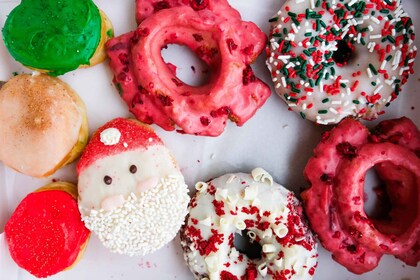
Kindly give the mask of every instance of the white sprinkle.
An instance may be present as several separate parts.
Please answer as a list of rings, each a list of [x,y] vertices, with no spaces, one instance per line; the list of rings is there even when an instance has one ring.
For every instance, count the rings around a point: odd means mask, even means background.
[[[380,23],[379,19],[374,16],[372,16],[371,15],[370,20],[376,24],[379,24]]]
[[[380,67],[380,70],[384,70],[387,63],[387,60],[383,60]]]
[[[291,26],[293,30],[296,34],[300,31],[299,30],[296,26],[295,23],[292,23]]]
[[[369,38],[372,39],[378,39],[382,38],[382,35],[380,34],[373,34],[375,35],[370,35]]]
[[[370,78],[374,77],[373,76],[372,72],[370,68],[367,68],[368,77]]]
[[[349,4],[348,4],[350,7],[354,5],[358,0],[351,0],[353,1],[349,2]]]
[[[383,85],[380,85],[374,90],[374,94],[377,94],[379,91],[380,93],[380,91],[383,87]]]
[[[315,0],[310,0],[311,8],[311,9],[315,9]]]

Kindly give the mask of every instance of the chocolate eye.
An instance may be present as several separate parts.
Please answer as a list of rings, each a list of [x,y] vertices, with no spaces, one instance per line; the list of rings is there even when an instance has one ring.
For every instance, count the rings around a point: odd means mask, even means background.
[[[131,165],[129,169],[132,174],[135,174],[137,172],[137,168],[136,165]]]
[[[107,185],[111,185],[112,183],[112,178],[110,176],[106,175],[105,177],[104,175],[104,183]]]

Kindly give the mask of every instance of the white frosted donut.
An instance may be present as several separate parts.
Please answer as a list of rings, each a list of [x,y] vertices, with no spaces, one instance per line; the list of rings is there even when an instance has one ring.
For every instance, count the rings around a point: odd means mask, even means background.
[[[365,119],[373,119],[384,113],[384,109],[399,95],[402,86],[413,72],[413,65],[417,50],[413,43],[415,36],[411,19],[402,8],[400,0],[288,0],[271,20],[270,40],[267,50],[267,66],[271,72],[276,91],[293,111],[299,112],[302,117],[321,124],[330,124],[337,123],[347,115]]]
[[[240,173],[223,175],[206,183],[200,182],[196,184],[197,193],[190,202],[189,213],[185,226],[181,229],[181,243],[184,250],[184,257],[189,267],[196,279],[294,279],[312,279],[317,263],[316,243],[302,216],[302,209],[294,194],[275,182],[267,172],[260,168],[255,168],[251,174]],[[261,251],[259,257],[253,259],[234,245],[235,234],[247,234],[249,238],[260,245]]]

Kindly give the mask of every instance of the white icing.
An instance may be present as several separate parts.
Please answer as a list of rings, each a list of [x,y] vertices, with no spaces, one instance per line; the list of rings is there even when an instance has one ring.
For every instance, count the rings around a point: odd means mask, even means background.
[[[174,160],[165,146],[159,145],[153,145],[145,149],[137,149],[102,158],[94,162],[80,173],[78,186],[79,196],[79,206],[83,220],[88,228],[96,234],[105,246],[113,252],[130,255],[144,255],[155,251],[174,238],[184,221],[189,200],[188,189],[180,172]],[[111,183],[107,185],[104,181],[105,176],[111,177]],[[129,171],[132,165],[137,166],[134,174]]]
[[[276,238],[283,238],[292,232],[287,229],[289,215],[296,215],[294,207],[299,203],[291,192],[274,182],[270,185],[270,181],[261,180],[262,176],[254,176],[250,174],[238,173],[234,174],[226,174],[207,183],[208,187],[203,191],[197,192],[195,198],[196,206],[190,208],[186,231],[183,234],[181,242],[184,248],[190,248],[184,252],[184,256],[191,270],[198,275],[212,279],[220,279],[220,273],[225,270],[240,278],[244,275],[248,262],[253,262],[258,271],[257,279],[271,279],[270,272],[288,269],[296,271],[296,274],[289,278],[293,280],[307,280],[312,278],[308,271],[317,265],[316,243],[312,235],[303,224],[294,225],[294,229],[299,228],[303,235],[298,237],[313,247],[310,251],[300,244],[291,244],[284,247],[277,242]],[[229,245],[229,235],[237,233],[241,234],[244,229],[248,229],[247,234],[249,238],[259,240],[266,257],[259,260],[252,260]],[[199,240],[207,240],[214,234],[214,230],[223,235],[223,243],[217,245],[217,252],[211,252],[209,256],[201,255],[197,249]],[[244,221],[250,219],[256,221],[258,213],[262,222],[270,222],[269,227],[263,230],[256,227],[247,227]],[[224,202],[223,215],[217,216],[213,201]],[[257,201],[258,209],[256,214],[249,214],[242,211],[244,207],[248,209]],[[189,234],[188,227],[193,227],[200,231],[201,239]],[[288,262],[278,258],[279,251],[283,251]],[[257,169],[251,174],[261,174],[261,169]],[[211,196],[210,192],[214,186],[215,194]],[[192,223],[192,219],[199,220],[197,224]],[[250,195],[254,200],[249,200]],[[200,222],[205,219],[206,223]],[[243,257],[242,262],[239,257]],[[229,262],[229,266],[224,265]]]
[[[121,133],[118,129],[114,128],[107,128],[100,133],[100,140],[104,145],[109,146],[114,145],[119,143],[121,135]]]
[[[403,44],[396,45],[381,34],[385,24],[395,25],[406,14],[398,1],[395,11],[390,10],[385,14],[378,11],[375,4],[372,8],[366,9],[366,14],[361,18],[355,18],[352,14],[354,10],[348,13],[346,26],[340,27],[333,20],[334,13],[328,12],[322,4],[317,7],[314,0],[308,1],[299,1],[287,0],[278,13],[288,15],[288,12],[305,15],[306,11],[319,13],[321,11],[325,12],[320,20],[328,26],[332,26],[340,40],[346,36],[352,27],[358,28],[360,30],[366,29],[363,36],[359,32],[355,37],[352,33],[349,36],[353,43],[355,50],[349,64],[343,67],[333,64],[335,75],[329,66],[323,67],[323,76],[318,85],[309,86],[307,82],[308,78],[302,79],[297,75],[287,80],[280,71],[276,70],[272,78],[275,90],[295,112],[303,113],[303,117],[321,124],[337,123],[345,117],[350,116],[367,119],[377,118],[388,104],[397,83],[385,83],[388,77],[395,76],[401,81],[403,72],[410,73],[410,67],[400,67],[404,62],[401,53],[414,54],[416,48],[409,36],[407,50]],[[270,70],[277,69],[281,69],[284,64],[288,70],[298,64],[293,57],[305,57],[310,65],[319,66],[328,63],[324,55],[327,51],[334,52],[337,48],[337,41],[332,41],[328,44],[315,40],[302,44],[305,40],[329,34],[329,29],[321,27],[317,32],[316,28],[303,28],[307,26],[316,26],[316,20],[309,18],[302,17],[299,29],[290,17],[279,17],[270,24],[277,35],[282,34],[284,29],[289,32],[286,41],[292,41],[297,45],[291,49],[295,55],[291,57],[279,51],[279,37],[272,36],[269,41],[267,65]],[[341,75],[342,80],[347,80],[346,87],[340,86],[336,93],[328,93],[323,87],[333,85]],[[316,64],[311,56],[307,55],[302,51],[313,48],[322,52],[322,60]],[[380,62],[380,55],[374,48],[386,49],[387,44],[391,47],[384,57],[393,57],[389,62]],[[393,28],[390,35],[395,39],[410,31],[414,31],[413,25],[409,30],[403,29],[399,31]],[[297,84],[305,84],[296,95],[292,96],[293,92],[287,86],[292,83]],[[386,70],[387,75],[375,74],[368,65],[370,64],[377,70]],[[355,0],[342,0],[340,5],[359,3]],[[325,0],[323,4],[329,4],[334,9],[333,0]],[[385,85],[378,88],[377,77]],[[312,88],[315,92],[306,92],[305,88]],[[296,98],[306,97],[296,104]],[[361,71],[361,75],[353,75],[356,71]],[[312,82],[316,82],[317,76],[313,76]],[[376,94],[380,94],[382,98],[376,99]],[[394,17],[391,21],[386,16]],[[329,77],[324,77],[327,72]],[[335,103],[342,100],[340,104]],[[375,15],[371,15],[374,10]],[[381,15],[381,20],[377,19]],[[353,88],[357,81],[357,86]]]
[[[79,176],[78,188],[79,192],[79,202],[83,208],[100,210],[100,202],[107,197],[122,194],[126,199],[131,192],[137,193],[137,188],[139,184],[151,178],[164,178],[172,175],[180,177],[183,177],[166,147],[161,145],[154,145],[149,147],[145,150],[141,148],[124,152],[114,155],[102,158],[94,162],[84,170]],[[104,184],[104,176],[109,176],[113,179],[111,185]],[[137,172],[133,175],[129,170],[131,165],[137,166]]]

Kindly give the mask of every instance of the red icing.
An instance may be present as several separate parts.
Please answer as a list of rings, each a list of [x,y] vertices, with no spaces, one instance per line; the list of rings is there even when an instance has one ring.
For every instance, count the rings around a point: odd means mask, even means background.
[[[223,201],[219,201],[213,200],[213,202],[212,202],[214,206],[215,211],[218,216],[221,216],[225,214],[225,211],[223,210],[224,206],[224,202]]]
[[[37,277],[42,278],[50,276],[59,272],[71,266],[76,260],[81,247],[87,240],[90,232],[84,225],[81,219],[76,200],[69,194],[63,191],[53,190],[32,193],[23,199],[10,218],[5,227],[5,234],[11,256],[18,265]]]
[[[198,249],[200,253],[200,255],[206,256],[213,252],[217,252],[218,250],[217,245],[220,245],[223,241],[223,234],[219,234],[216,230],[212,229],[211,231],[213,235],[207,240],[203,240],[199,241],[198,245]]]
[[[220,274],[220,279],[223,280],[239,280],[236,276],[229,272],[224,270]]]
[[[77,165],[77,171],[79,175],[81,172],[95,161],[101,158],[114,155],[119,153],[136,149],[147,149],[148,146],[157,145],[163,145],[162,141],[155,133],[151,127],[143,125],[134,120],[121,118],[117,118],[102,126],[94,133],[84,151]],[[105,145],[101,142],[100,137],[101,132],[109,128],[115,128],[119,130],[121,134],[120,140],[117,144],[108,146]],[[153,141],[149,141],[150,138]]]

